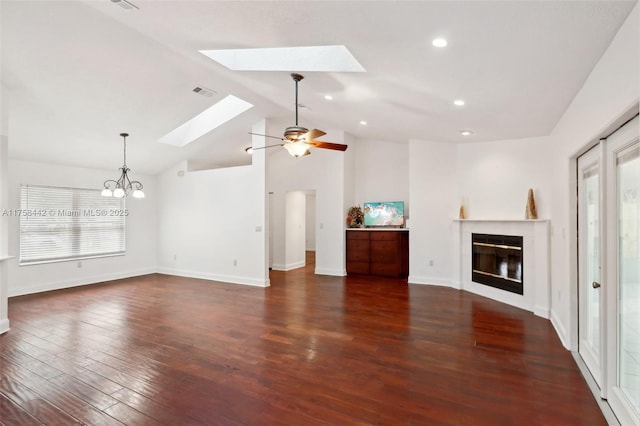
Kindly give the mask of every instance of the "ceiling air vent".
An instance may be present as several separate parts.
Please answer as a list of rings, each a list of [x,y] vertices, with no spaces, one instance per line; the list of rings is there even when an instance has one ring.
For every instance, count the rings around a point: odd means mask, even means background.
[[[123,8],[124,9],[130,10],[131,9],[140,9],[136,5],[126,0],[111,0],[111,2]]]
[[[216,92],[212,90],[201,86],[196,86],[192,91],[198,94],[208,97],[212,97]]]

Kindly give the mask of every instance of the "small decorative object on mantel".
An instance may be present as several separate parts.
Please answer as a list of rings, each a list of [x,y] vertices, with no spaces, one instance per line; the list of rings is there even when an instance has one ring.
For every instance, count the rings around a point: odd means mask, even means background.
[[[459,219],[463,220],[466,219],[466,213],[465,208],[463,204],[461,204],[459,210]]]
[[[527,203],[526,207],[525,218],[528,219],[536,219],[538,218],[536,209],[533,189],[530,188],[528,191]]]
[[[358,228],[363,226],[364,215],[361,206],[354,206],[349,208],[347,217],[346,222],[348,227],[353,228]]]

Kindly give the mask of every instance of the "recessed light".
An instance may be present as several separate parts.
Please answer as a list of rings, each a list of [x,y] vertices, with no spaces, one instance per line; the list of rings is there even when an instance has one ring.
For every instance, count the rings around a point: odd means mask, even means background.
[[[460,131],[460,133],[462,136],[469,136],[473,134],[474,133],[468,130],[464,130]]]
[[[432,44],[433,46],[441,48],[447,46],[448,43],[447,40],[441,37],[440,37],[433,39]]]
[[[360,120],[360,125],[367,125],[367,121],[362,120],[361,122]]]
[[[458,99],[454,101],[454,105],[459,106],[463,106],[465,105],[465,101],[460,99]]]
[[[333,96],[329,95],[325,95],[324,98],[326,100],[333,100]]]

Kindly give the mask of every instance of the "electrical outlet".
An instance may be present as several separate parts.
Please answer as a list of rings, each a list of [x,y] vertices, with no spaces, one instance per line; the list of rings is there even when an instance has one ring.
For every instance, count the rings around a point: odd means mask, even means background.
[[[234,258],[233,262],[233,266],[237,266],[238,263],[236,258],[235,260]]]

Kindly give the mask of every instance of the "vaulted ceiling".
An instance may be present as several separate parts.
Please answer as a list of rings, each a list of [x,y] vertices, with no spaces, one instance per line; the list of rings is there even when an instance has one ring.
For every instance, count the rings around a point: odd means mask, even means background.
[[[300,110],[300,124],[321,129],[341,129],[360,138],[402,142],[412,139],[451,142],[472,142],[549,135],[637,1],[525,1],[352,2],[298,1],[292,2],[202,1],[131,1],[139,8],[125,9],[110,0],[68,1],[1,1],[2,102],[8,107],[9,154],[13,158],[90,167],[117,168],[122,158],[120,132],[129,131],[128,162],[137,172],[155,174],[182,160],[195,160],[216,167],[249,163],[243,148],[249,145],[251,125],[264,116],[285,127],[294,123],[292,71],[231,71],[198,52],[204,49],[345,45],[365,69],[365,73],[305,72],[300,87],[300,102],[309,108]],[[253,104],[253,108],[183,148],[157,143],[158,139],[230,93]],[[216,91],[212,97],[199,96],[191,90],[200,85]],[[448,47],[438,49],[430,43],[438,36],[448,39]],[[454,99],[465,99],[465,107],[454,106]],[[472,130],[472,136],[460,136],[460,130]]]

